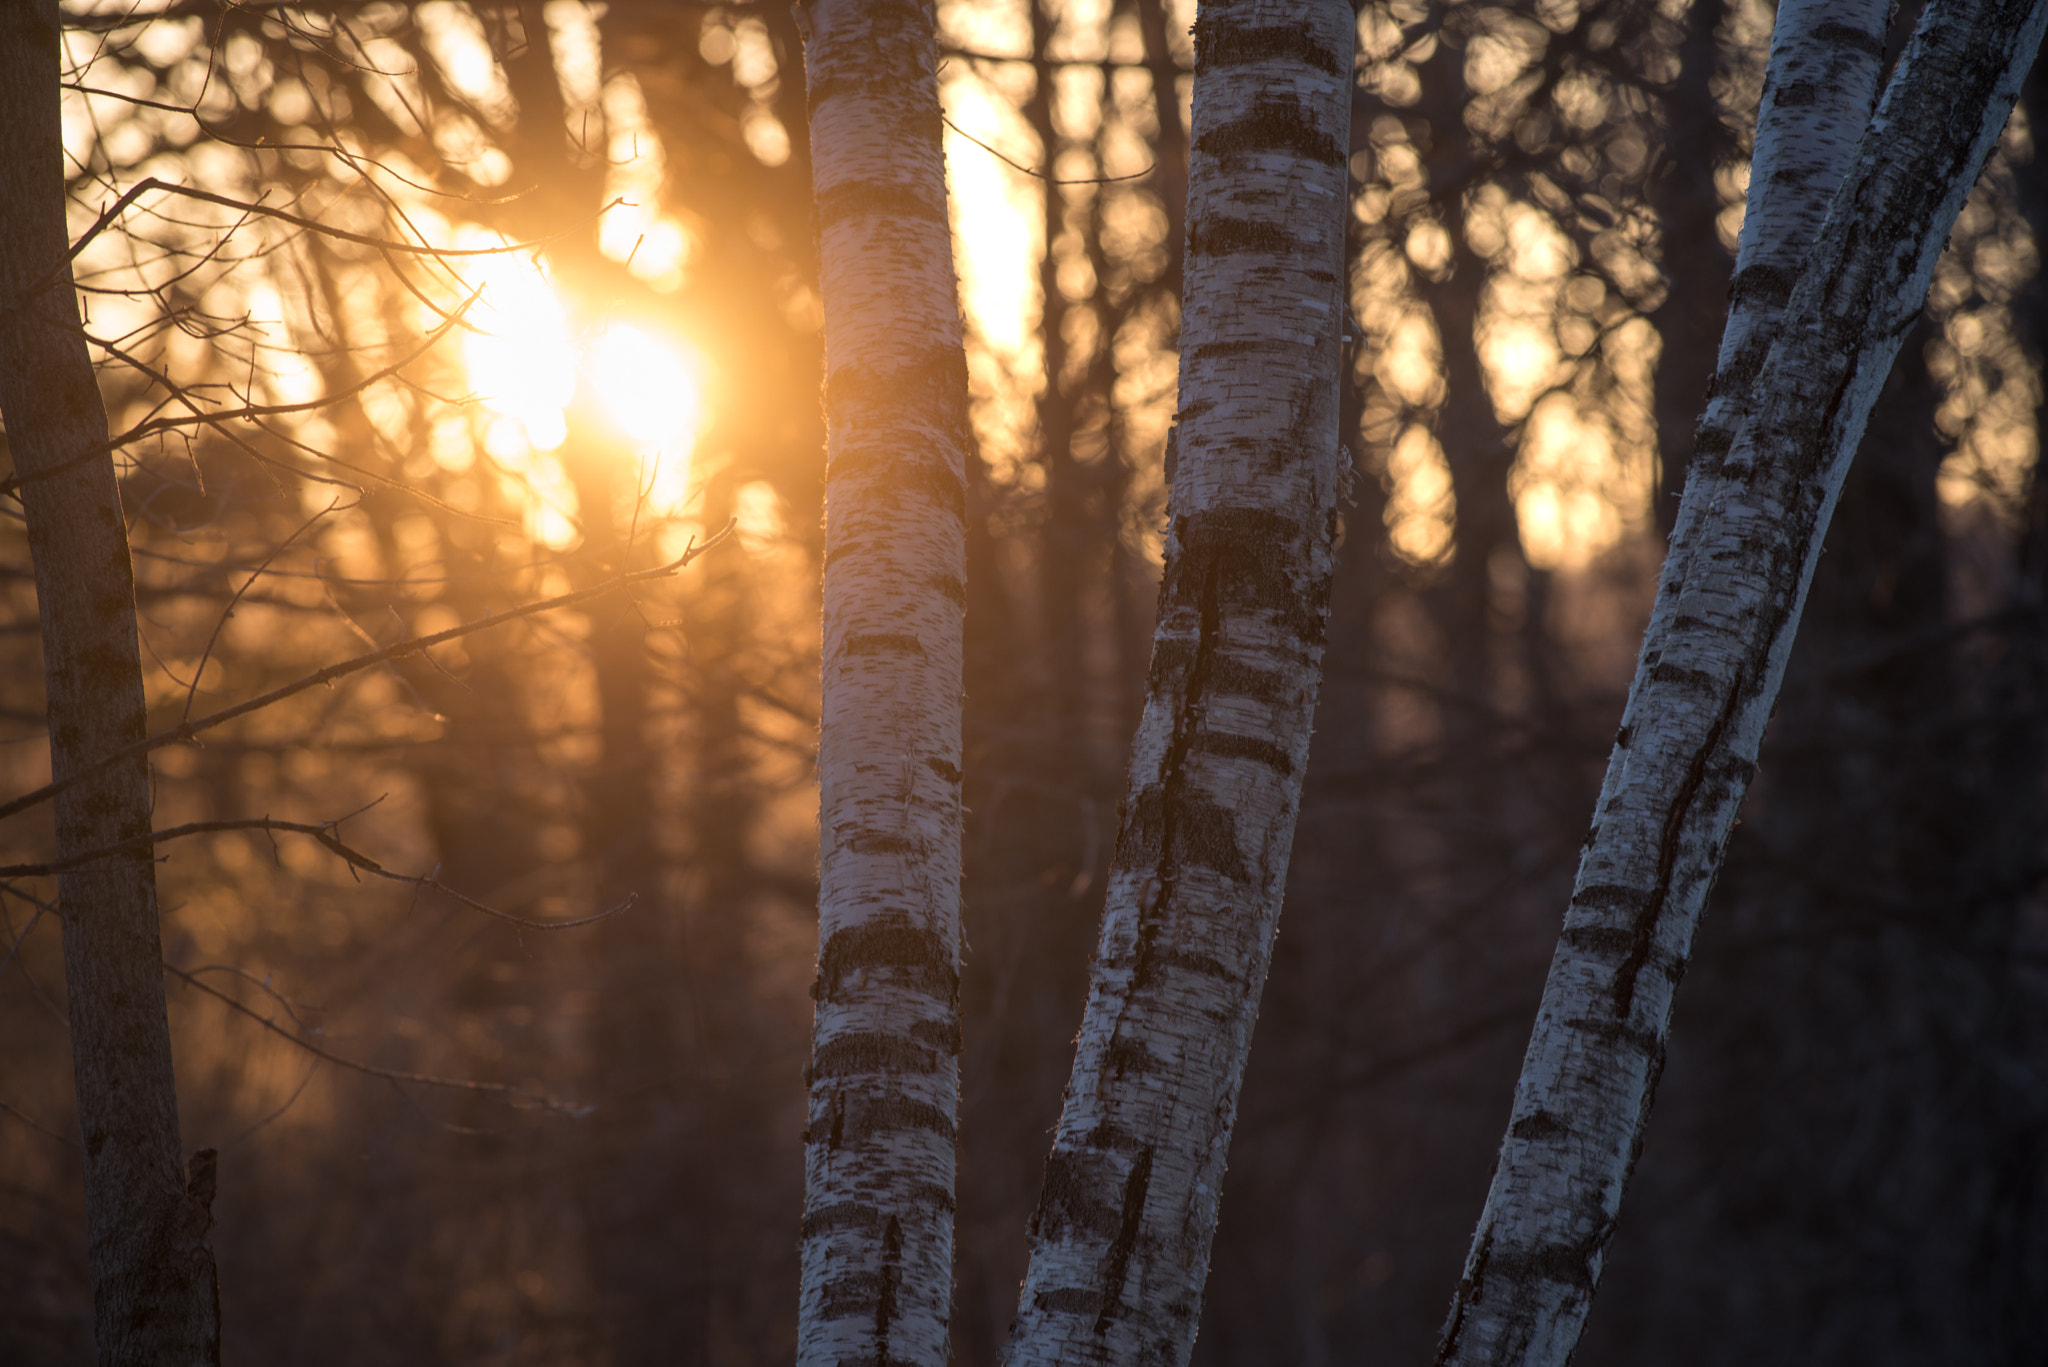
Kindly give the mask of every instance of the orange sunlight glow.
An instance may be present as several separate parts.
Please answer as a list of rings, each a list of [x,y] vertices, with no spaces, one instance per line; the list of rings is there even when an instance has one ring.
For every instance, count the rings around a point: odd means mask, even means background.
[[[504,474],[507,495],[524,506],[533,535],[556,548],[575,540],[576,494],[555,455],[569,438],[569,415],[579,393],[591,398],[637,460],[636,482],[646,515],[658,519],[679,516],[689,496],[691,457],[704,423],[705,362],[693,347],[640,326],[613,322],[593,336],[577,337],[563,301],[542,266],[524,256],[482,257],[473,282],[483,291],[469,317],[478,330],[464,334],[463,357],[470,390],[492,418],[485,427],[482,446]]]
[[[487,408],[520,424],[527,443],[538,452],[559,449],[567,434],[564,412],[574,396],[577,358],[565,311],[544,272],[527,258],[509,255],[483,258],[476,284],[482,293],[470,316],[476,330],[464,332],[464,356],[471,387]]]
[[[687,457],[702,421],[702,361],[695,353],[632,325],[612,324],[586,351],[583,371],[614,420],[639,447],[660,447],[670,458]]]

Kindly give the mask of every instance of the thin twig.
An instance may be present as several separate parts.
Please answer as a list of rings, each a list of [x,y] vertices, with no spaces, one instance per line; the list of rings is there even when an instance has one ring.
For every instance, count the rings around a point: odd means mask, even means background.
[[[736,518],[700,546],[693,541],[675,561],[643,571],[619,575],[589,589],[532,602],[423,637],[410,639],[327,667],[244,702],[180,724],[108,754],[42,787],[0,805],[0,820],[36,806],[111,765],[190,739],[202,732],[311,689],[397,659],[403,658],[482,630],[582,603],[631,585],[673,575],[731,535]]]
[[[584,227],[583,223],[537,239],[485,248],[450,248],[404,242],[346,231],[269,205],[247,202],[150,177],[133,186],[101,214],[92,227],[74,243],[57,269],[61,272],[89,243],[142,194],[156,190],[286,222],[316,234],[377,249],[435,258],[492,256],[530,251]],[[617,198],[599,210],[597,217],[625,202]]]
[[[181,722],[189,719],[200,681],[213,649],[242,598],[268,568],[298,537],[340,506],[338,498],[309,518],[271,551],[234,594],[225,608],[207,642],[190,684]]]
[[[589,1105],[567,1101],[506,1084],[381,1068],[343,1057],[307,1040],[235,998],[203,982],[193,974],[166,962],[165,971],[250,1019],[276,1035],[321,1060],[361,1074],[395,1082],[492,1095],[523,1102],[573,1118],[587,1116],[594,1108]]]
[[[1084,178],[1059,178],[1021,164],[987,143],[962,129],[943,113],[942,120],[952,130],[1019,172],[1053,185],[1110,184],[1142,179],[1151,175],[1156,168],[1156,161],[1140,172],[1119,176]]]
[[[341,820],[308,823],[267,817],[200,821],[153,832],[53,860],[37,863],[0,866],[0,878],[51,876],[124,854],[150,851],[155,844],[189,836],[239,830],[259,830],[273,834],[281,832],[308,835],[345,861],[350,868],[420,889],[440,892],[480,913],[527,930],[562,930],[587,926],[622,913],[633,905],[635,897],[589,916],[567,920],[542,920],[510,914],[454,890],[431,875],[408,875],[384,867],[373,858],[341,841],[336,833]]]

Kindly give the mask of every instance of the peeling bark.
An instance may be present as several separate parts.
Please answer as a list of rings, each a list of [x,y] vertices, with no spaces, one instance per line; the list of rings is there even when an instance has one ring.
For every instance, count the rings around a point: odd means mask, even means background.
[[[960,956],[962,611],[965,601],[966,375],[946,202],[932,7],[917,0],[814,0],[802,13],[825,327],[828,444],[822,713],[820,945],[807,1129],[798,1362],[810,1366],[946,1363],[952,1273]]]
[[[1677,984],[1755,762],[1830,516],[1872,405],[1922,306],[1935,260],[2012,107],[2048,19],[2044,0],[1936,0],[1928,8],[1808,252],[1751,250],[1748,224],[1735,292],[1736,309],[1757,309],[1746,328],[1733,317],[1662,584],[1552,965],[1494,1176],[1437,1359],[1440,1364],[1563,1364],[1577,1343],[1654,1099]],[[1829,36],[1850,6],[1784,7],[1784,20],[1821,19],[1805,33],[1836,52],[1810,47],[1822,72],[1872,61],[1867,30]],[[1826,74],[1801,79],[1774,43],[1772,120],[1802,116],[1831,94]],[[1814,173],[1772,173],[1760,128],[1758,185],[1793,188]],[[1757,266],[1787,256],[1803,262],[1790,288]],[[1781,148],[1784,168],[1820,152],[1818,134]]]
[[[1179,424],[1159,625],[1077,1055],[1031,1231],[1031,1258],[1008,1358],[1013,1365],[1187,1361],[1195,1338],[1231,1128],[1279,912],[1320,676],[1342,463],[1336,427],[1354,15],[1334,0],[1219,0],[1199,14]]]
[[[59,781],[143,737],[146,719],[130,555],[104,411],[81,327],[68,263],[60,108],[60,15],[49,0],[10,0],[0,7],[0,397],[33,559],[45,660],[52,772]],[[196,1155],[188,1174],[182,1154],[162,970],[154,865],[146,847],[59,876],[65,970],[83,1157],[96,1356],[105,1367],[195,1367],[219,1360],[219,1309],[213,1252],[207,1240],[215,1169],[211,1150]],[[151,811],[148,762],[139,754],[62,791],[54,802],[59,858],[148,835]]]

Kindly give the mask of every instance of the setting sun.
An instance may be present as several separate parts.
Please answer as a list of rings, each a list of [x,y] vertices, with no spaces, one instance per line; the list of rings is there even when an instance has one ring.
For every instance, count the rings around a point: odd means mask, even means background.
[[[704,422],[704,361],[694,347],[634,324],[608,323],[581,337],[570,326],[569,311],[543,267],[522,256],[490,257],[478,273],[481,296],[471,315],[476,329],[465,336],[464,363],[473,395],[496,419],[486,428],[485,449],[526,484],[536,530],[553,545],[573,538],[574,493],[549,454],[561,448],[569,437],[569,414],[579,394],[592,400],[603,421],[638,459],[637,483],[647,511],[657,518],[678,515],[687,501],[694,444]]]
[[[583,372],[612,418],[638,446],[660,446],[670,458],[686,457],[700,425],[702,403],[701,362],[693,352],[632,325],[613,325],[592,341],[583,358]]]
[[[481,295],[471,314],[474,330],[464,334],[464,356],[469,381],[477,397],[492,411],[518,421],[534,450],[556,450],[567,436],[564,412],[574,396],[578,360],[564,309],[544,271],[524,257],[485,257],[477,284]]]

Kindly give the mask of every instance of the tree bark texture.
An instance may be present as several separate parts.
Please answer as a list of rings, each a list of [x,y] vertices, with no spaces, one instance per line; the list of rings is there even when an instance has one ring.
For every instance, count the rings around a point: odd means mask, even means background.
[[[71,286],[61,131],[59,15],[50,0],[0,0],[0,405],[24,509],[39,602],[53,776],[61,780],[144,736],[146,717],[129,549],[103,409]],[[164,988],[153,861],[145,850],[100,860],[59,877],[64,956],[83,1160],[97,1360],[101,1363],[175,1367],[218,1362],[219,1313],[214,1258],[206,1236],[214,1174],[212,1153],[198,1155],[188,1178],[182,1154]],[[148,762],[138,755],[61,792],[55,800],[56,842],[61,859],[149,833],[151,814]]]
[[[1492,1183],[1438,1354],[1439,1364],[1562,1364],[1581,1333],[1661,1071],[1675,990],[1689,959],[1695,929],[1751,776],[1832,510],[1876,395],[1919,311],[1944,241],[2011,109],[2048,19],[2044,0],[1937,0],[1929,6],[1865,133],[1779,317],[1761,328],[1767,343],[1717,463],[1707,434],[1726,407],[1710,408],[1667,565],[1543,997]],[[1732,391],[1728,369],[1750,333],[1731,319],[1715,401]],[[1741,277],[1758,262],[1746,226],[1737,300],[1766,297]],[[1777,71],[1775,117],[1807,107]],[[1837,63],[1865,44],[1845,36],[1832,42]],[[1764,170],[1751,183],[1768,187],[1798,180]],[[1816,38],[1850,11],[1833,5]]]
[[[1338,0],[1212,0],[1199,10],[1177,462],[1154,652],[1077,1054],[1032,1228],[1030,1262],[1008,1360],[1014,1365],[1187,1361],[1194,1343],[1232,1124],[1281,902],[1321,670],[1342,463],[1337,426],[1354,14]]]
[[[1888,0],[1785,0],[1778,10],[1758,113],[1743,224],[1715,368],[1693,442],[1693,454],[1652,616],[1655,632],[1674,610],[1697,540],[1693,525],[1714,505],[1710,489],[1745,418],[1783,310],[1871,117],[1878,95],[1889,9]]]
[[[807,1130],[798,1359],[804,1365],[946,1363],[952,1273],[960,956],[962,615],[965,592],[966,374],[945,188],[932,7],[918,0],[812,0],[803,13],[825,330],[828,445],[822,712],[820,945]]]

